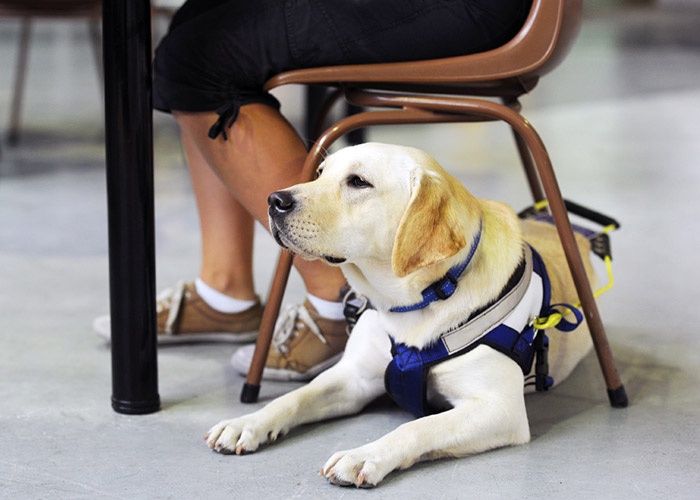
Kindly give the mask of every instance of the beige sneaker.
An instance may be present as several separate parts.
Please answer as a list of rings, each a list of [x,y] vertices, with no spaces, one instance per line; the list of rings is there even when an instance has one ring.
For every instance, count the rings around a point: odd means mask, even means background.
[[[263,373],[264,378],[274,380],[291,380],[302,381],[309,380],[338,361],[342,355],[348,338],[345,320],[332,320],[321,317],[311,303],[307,300],[303,303],[287,307],[280,316],[276,324],[271,346]],[[250,367],[255,346],[245,346],[238,349],[232,357],[231,364],[240,374],[247,375]]]
[[[194,283],[179,282],[174,286],[169,288],[160,293],[157,298],[157,336],[159,344],[167,344],[197,342],[250,342],[257,337],[263,309],[259,301],[252,307],[239,313],[222,313],[210,307],[197,293]],[[95,319],[92,327],[102,337],[110,341],[111,329],[110,316],[103,316]]]

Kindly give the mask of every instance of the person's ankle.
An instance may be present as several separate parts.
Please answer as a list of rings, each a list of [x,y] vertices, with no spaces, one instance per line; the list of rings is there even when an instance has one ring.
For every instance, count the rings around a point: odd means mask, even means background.
[[[254,306],[257,302],[257,298],[250,300],[242,300],[234,298],[220,292],[209,285],[200,278],[197,278],[194,283],[197,293],[202,299],[207,304],[212,308],[223,313],[239,313],[247,310]]]
[[[202,271],[198,277],[210,287],[218,292],[238,300],[256,300],[257,296],[252,285],[248,286],[242,285],[228,273],[214,272],[206,272]]]
[[[307,293],[307,297],[312,306],[313,306],[321,317],[332,320],[345,320],[343,303],[338,301],[330,301],[320,298],[309,293]]]
[[[307,285],[306,289],[307,293],[324,300],[332,302],[341,302],[350,289],[349,285],[344,280],[340,282],[328,284],[329,283],[315,284],[312,286]]]

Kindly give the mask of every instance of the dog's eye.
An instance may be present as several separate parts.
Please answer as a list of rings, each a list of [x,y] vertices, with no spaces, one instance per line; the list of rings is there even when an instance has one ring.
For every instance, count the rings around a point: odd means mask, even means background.
[[[351,187],[356,188],[369,188],[373,187],[371,183],[368,182],[359,176],[355,175],[351,175],[347,180],[347,184]]]

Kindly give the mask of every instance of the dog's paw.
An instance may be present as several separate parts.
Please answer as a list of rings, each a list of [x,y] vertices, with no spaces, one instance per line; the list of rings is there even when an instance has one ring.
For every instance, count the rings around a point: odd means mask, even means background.
[[[280,433],[279,429],[276,431],[272,429],[267,430],[261,426],[256,424],[256,419],[246,417],[234,418],[236,419],[225,420],[220,422],[209,430],[205,437],[208,447],[215,451],[224,454],[235,454],[239,455],[256,451],[263,443],[274,443]]]
[[[321,471],[321,475],[333,484],[341,486],[353,486],[365,488],[375,487],[394,467],[388,464],[384,458],[373,450],[372,442],[368,445],[352,450],[337,452],[328,460]]]

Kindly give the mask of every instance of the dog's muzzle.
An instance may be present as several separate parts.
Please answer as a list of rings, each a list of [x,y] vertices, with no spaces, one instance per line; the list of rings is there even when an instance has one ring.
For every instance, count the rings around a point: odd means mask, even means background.
[[[288,215],[292,214],[299,204],[294,194],[285,190],[273,192],[268,198],[268,213],[270,221],[270,228],[272,235],[277,243],[284,248],[288,248],[294,251],[300,250],[299,248],[291,248],[287,242],[291,243],[291,247],[296,247],[297,245],[294,238],[287,234],[287,227],[285,220]],[[332,264],[340,264],[345,262],[345,258],[326,255],[320,257]]]

